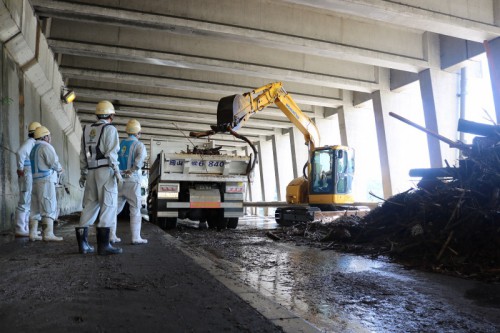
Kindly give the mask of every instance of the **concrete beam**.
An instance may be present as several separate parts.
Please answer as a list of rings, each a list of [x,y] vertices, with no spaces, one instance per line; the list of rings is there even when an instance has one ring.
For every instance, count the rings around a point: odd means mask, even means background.
[[[418,74],[409,72],[395,70],[391,69],[390,72],[390,90],[392,91],[396,91],[405,86],[411,83],[418,81]]]
[[[159,87],[191,92],[195,92],[225,95],[242,94],[251,91],[258,87],[246,87],[211,83],[180,79],[146,75],[97,70],[93,70],[84,68],[72,68],[62,67],[61,71],[64,77],[72,79],[95,80],[107,82],[153,87]],[[335,107],[341,104],[341,100],[337,98],[307,95],[293,92],[289,92],[296,103],[321,106]]]
[[[426,60],[406,55],[402,51],[398,54],[381,50],[362,48],[339,41],[335,42],[297,36],[289,34],[268,31],[264,31],[261,27],[240,27],[233,24],[224,24],[166,15],[158,15],[99,6],[95,6],[75,3],[56,2],[48,0],[32,0],[36,10],[45,16],[122,26],[144,29],[154,29],[177,34],[209,38],[220,38],[241,43],[241,42],[268,48],[272,48],[292,52],[299,52],[312,55],[391,68],[416,72],[428,67]],[[316,14],[321,18],[325,14]]]
[[[458,38],[440,35],[439,37],[441,69],[451,72],[453,72],[467,65],[468,60],[476,56],[485,52],[485,49],[482,43],[473,42]]]
[[[216,123],[216,113],[207,111],[197,112],[199,111],[188,111],[140,107],[116,104],[115,107],[118,111],[119,116],[134,118],[166,120],[191,121],[209,123],[215,125]],[[290,122],[286,117],[282,117],[282,120],[277,120],[274,118],[262,116],[259,114],[252,116],[251,126],[257,128],[290,128]],[[95,110],[95,103],[75,102],[75,107],[78,112],[84,114],[94,114]]]
[[[13,37],[20,32],[20,27],[19,29],[22,13],[23,1],[9,1],[9,9],[4,1],[0,1],[0,42],[4,43]],[[11,8],[15,6],[17,8]],[[17,15],[12,14],[16,13]]]
[[[210,130],[210,128],[207,124],[201,123],[189,122],[171,121],[149,120],[140,119],[141,126],[152,128],[177,130],[181,131],[188,136],[190,131],[196,131],[201,132]],[[238,133],[245,136],[256,137],[263,135],[271,135],[274,133],[273,129],[258,129],[249,127],[239,128]],[[79,113],[78,116],[81,121],[88,121],[95,122],[95,116],[91,114],[85,114]],[[126,125],[129,119],[124,117],[116,117],[113,123]]]
[[[500,36],[500,27],[495,23],[494,8],[497,1],[481,2],[481,5],[471,2],[458,2],[454,0],[441,0],[437,2],[433,0],[418,1],[418,5],[410,5],[399,2],[383,0],[358,0],[354,1],[336,0],[283,0],[287,2],[320,9],[334,13],[340,13],[371,20],[386,22],[408,28],[420,30],[424,29],[434,33],[480,42],[493,39]]]
[[[189,123],[192,122],[205,124],[206,129],[209,130],[209,125],[216,125],[216,114],[211,114],[178,112],[178,114],[184,114],[184,116],[172,115],[167,112],[162,114],[149,112],[145,113],[141,112],[137,112],[137,108],[129,108],[131,111],[124,111],[122,107],[118,106],[117,111],[119,117],[130,119],[130,118],[139,119],[140,122],[147,121],[159,124],[163,122]],[[273,130],[275,128],[288,128],[291,123],[256,119],[252,118],[249,125],[244,127],[245,128],[269,130]],[[85,110],[79,109],[78,114],[81,115],[88,115],[94,118],[94,110]],[[143,107],[138,109],[144,109]]]
[[[271,81],[279,81],[290,82],[366,92],[372,92],[378,88],[378,82],[353,79],[339,76],[295,70],[291,68],[281,68],[231,61],[170,53],[114,46],[97,45],[93,44],[58,40],[49,40],[50,45],[57,53],[105,59],[126,61],[143,63],[162,66],[176,67],[186,69],[195,69],[237,75],[260,78],[265,78]]]
[[[180,107],[195,108],[201,110],[217,110],[217,102],[209,100],[204,100],[191,98],[187,98],[167,96],[139,93],[119,91],[114,90],[110,91],[80,87],[74,87],[75,90],[80,97],[91,98],[97,100],[111,100],[117,104],[128,104],[122,102],[136,102],[147,105],[161,105],[165,107]]]

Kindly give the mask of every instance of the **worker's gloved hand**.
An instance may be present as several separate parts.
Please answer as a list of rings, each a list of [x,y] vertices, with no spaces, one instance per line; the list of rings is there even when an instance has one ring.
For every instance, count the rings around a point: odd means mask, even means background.
[[[86,179],[86,175],[81,175],[79,182],[80,187],[83,188],[85,187]]]
[[[24,170],[17,170],[17,173],[18,177],[24,177],[25,173],[24,174]]]
[[[114,175],[117,181],[118,186],[121,186],[123,183],[123,179],[120,173],[120,172],[115,170],[115,171]]]
[[[132,175],[133,171],[129,169],[125,170],[123,173],[123,177],[126,178],[130,178]]]
[[[57,173],[58,178],[58,182],[59,184],[63,184],[65,180],[65,173],[63,168],[60,168],[62,169],[56,171]]]

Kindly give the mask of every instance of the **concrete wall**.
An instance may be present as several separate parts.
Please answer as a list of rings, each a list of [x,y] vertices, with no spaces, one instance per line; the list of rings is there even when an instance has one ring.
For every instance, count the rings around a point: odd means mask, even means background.
[[[1,130],[0,173],[0,230],[10,229],[14,211],[17,201],[17,176],[15,172],[16,168],[15,164],[16,162],[15,153],[20,141],[19,121],[18,98],[18,85],[15,65],[6,55],[2,47],[1,51],[0,64],[1,89],[0,92],[0,126]]]
[[[2,1],[0,5],[1,32],[0,37],[1,54],[0,119],[1,136],[0,187],[0,231],[13,230],[13,217],[18,198],[18,188],[16,170],[16,152],[20,145],[27,137],[27,127],[31,121],[39,121],[51,131],[53,145],[66,172],[66,182],[71,194],[63,194],[62,189],[58,189],[59,204],[62,215],[81,209],[83,191],[78,187],[79,173],[79,145],[82,129],[73,106],[63,104],[60,99],[60,93],[63,82],[57,65],[44,37],[39,31],[39,27],[32,9],[27,1]]]

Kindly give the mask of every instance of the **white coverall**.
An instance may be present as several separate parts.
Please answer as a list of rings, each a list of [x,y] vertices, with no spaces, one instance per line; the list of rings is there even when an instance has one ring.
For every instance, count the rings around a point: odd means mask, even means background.
[[[135,135],[129,135],[129,137],[121,141],[119,155],[120,169],[123,179],[123,184],[119,186],[117,215],[123,210],[126,202],[129,202],[130,216],[130,226],[133,244],[147,243],[147,240],[141,238],[140,234],[142,218],[141,213],[141,169],[144,163],[147,153],[146,149],[143,143],[139,141]],[[120,240],[116,235],[116,230],[113,228],[111,236],[115,242]]]
[[[24,171],[24,176],[18,177],[19,195],[18,204],[16,210],[16,225],[15,230],[16,234],[29,234],[29,220],[31,200],[32,190],[32,183],[31,164],[29,158],[31,151],[36,142],[36,140],[32,138],[28,138],[20,147],[16,154],[17,164],[17,170]]]
[[[87,227],[95,222],[98,216],[99,218],[98,227],[112,227],[116,224],[117,190],[117,180],[115,177],[115,172],[119,173],[117,156],[119,149],[119,138],[118,133],[115,127],[111,125],[104,126],[108,123],[106,120],[99,120],[91,126],[103,126],[101,134],[97,145],[104,158],[100,160],[104,165],[95,168],[88,165],[92,160],[88,144],[93,139],[92,132],[88,133],[90,129],[89,125],[85,126],[82,138],[80,157],[80,167],[82,176],[86,176],[86,182],[83,201],[83,210],[81,214],[79,225],[81,227]]]
[[[57,203],[55,187],[58,179],[58,174],[63,170],[55,150],[52,145],[45,141],[39,140],[34,147],[31,155],[32,169],[33,185],[30,220],[34,220],[39,221],[43,218],[48,218],[55,220],[57,216]]]
[[[119,186],[118,199],[118,206],[117,213],[119,214],[123,209],[127,201],[129,203],[131,220],[134,217],[141,218],[141,169],[147,156],[147,152],[143,143],[139,141],[137,137],[131,134],[127,139],[122,140],[121,147],[124,147],[125,142],[129,141],[131,150],[128,154],[125,166],[120,163],[120,170],[122,174],[123,180],[122,186]],[[125,173],[126,169],[130,171],[130,173]]]

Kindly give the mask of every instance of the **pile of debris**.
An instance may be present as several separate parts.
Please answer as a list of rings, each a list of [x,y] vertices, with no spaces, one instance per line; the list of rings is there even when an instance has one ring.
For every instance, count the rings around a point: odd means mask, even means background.
[[[457,182],[448,182],[434,192],[423,189],[413,189],[392,197],[365,217],[347,216],[330,223],[314,222],[306,223],[283,229],[280,233],[274,232],[274,236],[282,240],[292,240],[297,243],[318,246],[324,249],[332,249],[377,257],[383,256],[410,267],[481,280],[492,281],[500,281],[500,206],[492,209],[482,193],[460,187]]]
[[[327,224],[319,222],[299,225],[282,232],[281,239],[300,235],[312,242],[319,242],[324,249],[333,249],[377,256],[385,256],[408,266],[463,277],[489,281],[500,281],[500,131],[497,126],[492,126],[495,130],[482,137],[477,137],[468,149],[465,159],[461,161],[458,168],[427,169],[417,188],[393,196],[362,219],[350,216]]]

